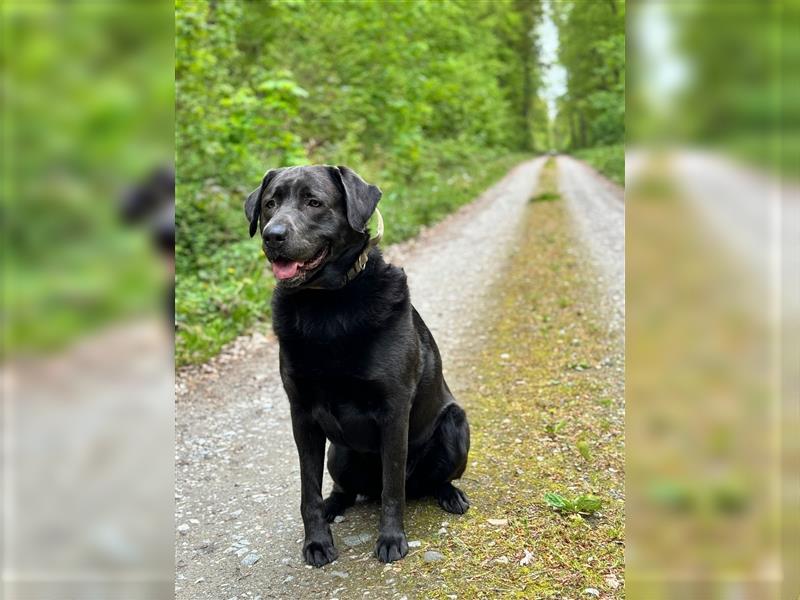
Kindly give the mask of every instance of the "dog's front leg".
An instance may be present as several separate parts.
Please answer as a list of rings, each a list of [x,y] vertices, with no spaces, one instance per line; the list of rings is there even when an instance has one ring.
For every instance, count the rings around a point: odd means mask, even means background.
[[[323,512],[323,500],[321,492],[325,445],[326,439],[322,430],[306,411],[293,406],[291,411],[293,431],[300,462],[301,488],[301,511],[305,532],[303,552],[306,563],[316,567],[320,567],[337,559],[338,553],[335,549],[331,532]]]
[[[408,546],[403,523],[405,503],[406,465],[407,458],[409,417],[407,408],[398,408],[382,426],[381,437],[382,485],[380,530],[375,552],[378,559],[383,562],[392,562],[400,559],[408,553]]]

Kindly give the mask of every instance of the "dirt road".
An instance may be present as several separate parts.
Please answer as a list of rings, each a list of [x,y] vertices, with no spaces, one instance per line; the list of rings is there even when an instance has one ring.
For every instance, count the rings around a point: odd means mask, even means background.
[[[579,235],[587,246],[597,275],[599,288],[605,292],[604,307],[611,318],[610,327],[617,331],[624,330],[625,291],[624,194],[621,188],[599,175],[584,163],[567,156],[560,156],[557,162],[560,188],[572,217],[580,230]]]
[[[265,323],[254,336],[241,338],[209,364],[184,370],[177,376],[176,459],[176,598],[381,598],[450,597],[448,575],[459,560],[485,560],[476,552],[458,553],[459,529],[499,505],[484,497],[479,479],[470,479],[470,470],[461,484],[473,498],[473,509],[464,517],[445,514],[432,502],[409,503],[405,527],[413,549],[405,560],[385,566],[371,556],[379,518],[375,504],[359,504],[332,528],[341,558],[321,570],[304,566],[300,553],[303,532],[299,512],[299,469],[290,427],[288,406],[277,373],[277,346]],[[386,249],[387,258],[404,267],[409,277],[412,300],[439,342],[449,383],[468,411],[475,409],[479,424],[483,415],[476,381],[483,379],[479,357],[499,339],[495,326],[500,299],[507,297],[510,276],[531,288],[534,282],[518,272],[526,264],[514,258],[537,250],[530,244],[538,215],[533,208],[556,212],[541,214],[563,239],[561,245],[573,257],[587,251],[604,270],[600,276],[612,299],[620,300],[621,286],[617,251],[621,243],[622,229],[613,240],[613,220],[606,225],[608,252],[600,251],[580,223],[587,210],[587,190],[609,185],[567,159],[559,159],[559,168],[581,182],[582,190],[563,189],[576,224],[574,239],[560,201],[547,209],[530,205],[545,158],[538,158],[518,165],[477,200],[409,242]],[[601,331],[600,354],[613,397],[612,433],[621,435],[621,347],[618,334]],[[608,483],[596,480],[594,484],[620,496],[621,450],[615,441]],[[481,433],[471,468],[481,477]],[[597,572],[599,577],[620,577],[610,564]],[[424,560],[425,550],[441,551],[441,562]],[[622,511],[614,506],[607,521],[618,526]],[[581,574],[571,585],[600,585]],[[586,238],[586,250],[572,249],[578,236]],[[505,374],[511,385],[523,380],[513,373]],[[500,565],[520,562],[507,557]],[[540,509],[541,517],[553,517]]]

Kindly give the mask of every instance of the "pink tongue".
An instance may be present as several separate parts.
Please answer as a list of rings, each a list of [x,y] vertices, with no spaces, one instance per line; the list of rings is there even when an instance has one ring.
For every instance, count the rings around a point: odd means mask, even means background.
[[[284,280],[293,277],[297,274],[300,264],[298,261],[276,261],[272,263],[272,269],[275,276],[278,280]]]

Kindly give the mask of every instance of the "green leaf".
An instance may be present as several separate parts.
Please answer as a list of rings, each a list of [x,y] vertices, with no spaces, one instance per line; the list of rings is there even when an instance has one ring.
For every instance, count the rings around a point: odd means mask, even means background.
[[[582,495],[577,498],[574,503],[576,512],[589,515],[599,511],[602,506],[602,500],[594,495],[589,494],[585,495]]]
[[[602,506],[602,499],[592,494],[586,494],[579,496],[573,501],[572,501],[557,493],[550,492],[544,495],[544,501],[549,507],[558,512],[567,515],[591,515],[598,511]]]
[[[563,511],[567,510],[570,504],[564,497],[556,493],[546,493],[544,497],[545,503],[550,507],[554,509],[559,511]]]
[[[561,431],[565,425],[564,421],[559,421],[555,423],[549,423],[545,425],[545,430],[547,434],[551,437],[553,437]]]

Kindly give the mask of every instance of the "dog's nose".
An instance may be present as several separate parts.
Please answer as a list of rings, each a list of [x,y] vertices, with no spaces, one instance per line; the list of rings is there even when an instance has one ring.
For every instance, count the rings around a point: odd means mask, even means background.
[[[287,227],[281,223],[273,223],[275,224],[270,224],[264,229],[263,238],[267,244],[274,245],[285,241],[287,234]]]

